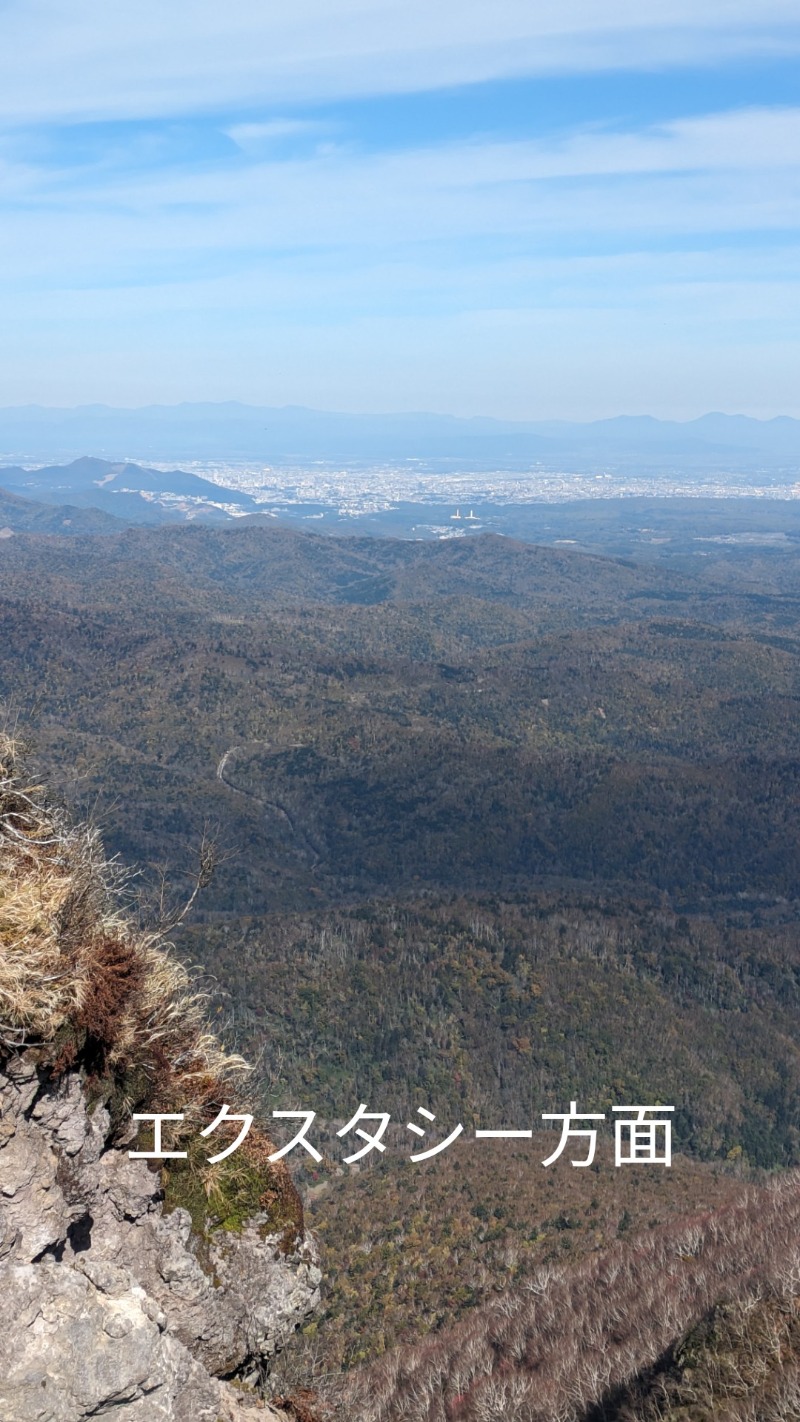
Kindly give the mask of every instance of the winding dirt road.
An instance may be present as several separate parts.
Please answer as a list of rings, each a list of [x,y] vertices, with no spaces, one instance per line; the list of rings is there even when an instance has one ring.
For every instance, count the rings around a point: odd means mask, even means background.
[[[305,831],[300,828],[291,814],[284,805],[279,802],[266,799],[233,783],[226,773],[228,763],[237,753],[255,748],[269,748],[274,744],[270,741],[254,740],[229,747],[218,761],[215,777],[231,791],[253,801],[265,810],[273,812],[285,820],[299,848],[310,857],[312,870],[320,861],[322,856]],[[274,748],[274,753],[278,754],[284,750],[303,748],[301,743],[290,743],[289,745]]]

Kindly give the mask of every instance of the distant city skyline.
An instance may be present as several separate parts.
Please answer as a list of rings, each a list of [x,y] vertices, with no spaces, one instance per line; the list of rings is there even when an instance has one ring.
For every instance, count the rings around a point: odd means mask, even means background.
[[[634,10],[625,0],[518,0],[426,6],[419,0],[299,0],[291,9],[236,0],[222,8],[204,0],[100,6],[87,0],[9,0],[0,13],[0,406],[236,401],[364,412],[428,410],[512,420],[590,420],[630,412],[686,421],[713,409],[756,416],[798,415],[800,116],[796,85],[800,16],[790,0],[709,0],[701,7],[679,0]]]

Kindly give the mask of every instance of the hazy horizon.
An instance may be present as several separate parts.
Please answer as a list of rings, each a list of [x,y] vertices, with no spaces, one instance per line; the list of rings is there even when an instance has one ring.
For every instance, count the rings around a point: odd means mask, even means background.
[[[541,428],[549,425],[588,426],[614,422],[637,421],[671,425],[691,425],[708,419],[743,420],[757,424],[768,424],[787,420],[800,423],[800,415],[781,409],[771,414],[754,415],[740,408],[701,408],[695,415],[675,416],[658,414],[651,409],[612,408],[606,415],[575,414],[569,418],[546,414],[515,418],[499,416],[479,409],[465,415],[450,409],[420,406],[369,409],[364,407],[326,406],[298,401],[277,403],[231,398],[222,399],[151,400],[134,403],[87,399],[68,402],[34,400],[0,404],[0,415],[27,412],[76,414],[91,411],[130,414],[187,409],[236,409],[284,414],[295,413],[359,419],[430,419],[456,422],[460,424],[481,423],[524,428]]]

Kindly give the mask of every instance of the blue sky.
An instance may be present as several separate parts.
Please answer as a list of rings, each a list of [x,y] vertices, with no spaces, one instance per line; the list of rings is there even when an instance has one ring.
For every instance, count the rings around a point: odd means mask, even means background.
[[[591,418],[623,412],[689,418],[713,408],[760,415],[799,414],[800,13],[795,1],[579,0],[295,0],[291,8],[266,0],[125,0],[0,0],[0,404],[149,403],[216,399],[371,411],[422,409],[523,418]]]

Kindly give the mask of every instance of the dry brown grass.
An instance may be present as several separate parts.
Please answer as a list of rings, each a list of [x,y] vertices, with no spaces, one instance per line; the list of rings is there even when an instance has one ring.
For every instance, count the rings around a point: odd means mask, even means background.
[[[25,774],[22,747],[8,736],[0,736],[0,1047],[7,1052],[35,1046],[55,1074],[77,1064],[83,1067],[95,1091],[112,1104],[112,1117],[121,1120],[133,1109],[177,1109],[186,1113],[185,1130],[236,1094],[236,1082],[248,1069],[242,1058],[227,1053],[207,1026],[205,998],[193,989],[189,975],[159,931],[142,931],[122,909],[120,872],[106,860],[98,834],[86,825],[74,825]]]

